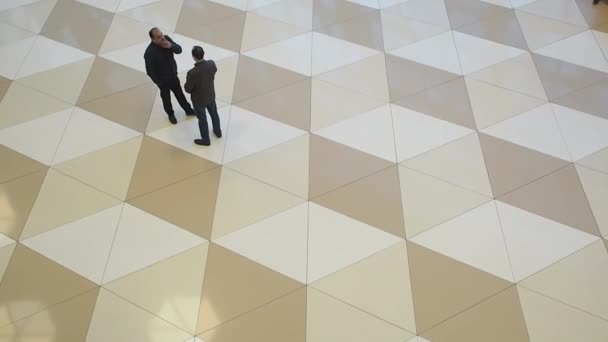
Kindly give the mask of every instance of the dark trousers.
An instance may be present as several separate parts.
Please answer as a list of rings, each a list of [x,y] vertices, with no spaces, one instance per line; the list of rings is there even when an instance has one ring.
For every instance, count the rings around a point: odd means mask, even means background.
[[[171,80],[166,80],[159,85],[161,98],[163,102],[163,106],[165,111],[168,115],[174,115],[171,99],[170,93],[172,92],[178,101],[180,105],[187,115],[193,113],[193,110],[190,104],[187,100],[183,92],[180,82],[179,78],[177,76]]]
[[[197,106],[194,108],[198,119],[198,123],[201,136],[202,140],[209,141],[209,131],[206,113],[207,111],[210,115],[214,132],[221,132],[220,120],[219,115],[217,110],[217,106],[215,100],[213,102],[205,106]]]

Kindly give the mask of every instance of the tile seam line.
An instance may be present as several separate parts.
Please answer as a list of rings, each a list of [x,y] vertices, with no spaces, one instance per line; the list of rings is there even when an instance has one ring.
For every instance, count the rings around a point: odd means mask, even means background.
[[[44,171],[47,172],[50,167],[41,163],[40,164],[44,165],[44,167],[36,169],[36,170],[10,178],[4,181],[0,182],[0,186],[24,178],[28,176],[30,176],[36,173]],[[12,151],[13,152],[20,153],[3,144],[0,144],[2,146]]]

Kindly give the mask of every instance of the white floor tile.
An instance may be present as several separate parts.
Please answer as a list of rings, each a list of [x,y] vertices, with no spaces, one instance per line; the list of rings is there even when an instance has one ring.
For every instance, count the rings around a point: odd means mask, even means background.
[[[414,43],[390,52],[391,54],[420,63],[427,65],[453,73],[458,74],[463,74],[457,50],[454,42],[453,33],[449,31],[431,38]]]
[[[312,74],[315,75],[326,72],[380,53],[379,51],[338,39],[319,33],[312,33]]]
[[[15,79],[18,72],[24,60],[29,53],[37,37],[32,37],[5,44],[0,46],[0,54],[2,57],[2,63],[0,63],[0,76],[10,79]]]
[[[38,36],[23,63],[16,76],[18,78],[26,77],[33,74],[76,62],[93,56],[89,53],[41,36]]]
[[[309,76],[311,76],[311,70],[312,66],[311,62],[313,33],[308,33],[259,48],[248,51],[244,54],[250,57],[287,69]]]
[[[586,31],[577,35],[564,39],[534,51],[539,54],[567,62],[583,66],[608,73],[608,62],[592,32]]]
[[[608,120],[558,105],[552,104],[558,124],[571,155],[575,162],[608,146]]]
[[[459,57],[462,70],[464,74],[468,74],[504,61],[517,56],[524,54],[524,50],[519,49],[480,38],[458,32],[454,32],[454,37]]]

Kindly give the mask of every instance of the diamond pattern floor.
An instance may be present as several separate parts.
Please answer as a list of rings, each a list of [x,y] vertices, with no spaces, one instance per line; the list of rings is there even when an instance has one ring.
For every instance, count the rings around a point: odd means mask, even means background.
[[[587,0],[0,0],[0,342],[540,342],[607,342],[608,334],[608,5]],[[198,122],[177,111],[178,125],[168,123],[156,86],[146,76],[142,57],[149,27],[157,25],[185,48],[177,60],[180,77],[193,65],[187,51],[200,44],[217,63],[216,89],[224,137],[205,147],[194,146]]]

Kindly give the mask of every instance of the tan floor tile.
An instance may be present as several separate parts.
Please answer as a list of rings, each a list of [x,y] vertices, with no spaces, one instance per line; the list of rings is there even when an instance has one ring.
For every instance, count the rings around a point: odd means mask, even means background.
[[[19,245],[15,250],[13,256],[0,285],[0,301],[2,308],[0,318],[0,326],[3,326],[44,310],[64,301],[95,288],[95,284],[23,246]]]
[[[498,197],[544,176],[569,164],[566,161],[540,153],[512,143],[483,134],[480,134],[480,140],[485,159],[488,172],[492,186],[494,196]]]
[[[12,126],[32,120],[43,116],[49,114],[65,110],[71,107],[68,103],[59,100],[28,87],[23,86],[17,82],[12,82],[0,105],[0,129]]]
[[[562,342],[577,341],[600,342],[605,341],[608,334],[608,321],[601,319],[570,306],[554,300],[519,286],[518,290],[531,342]]]
[[[201,335],[200,338],[207,342],[222,342],[243,341],[247,340],[256,341],[281,342],[286,341],[300,342],[309,341],[306,336],[306,312],[307,296],[306,289],[303,288],[257,309],[222,325]]]
[[[508,11],[508,9],[504,7],[495,5],[488,2],[484,2],[476,0],[445,0],[448,15],[452,28],[457,28],[469,24],[477,23],[504,13]]]
[[[345,341],[357,342],[374,341],[407,341],[414,335],[391,324],[314,289],[309,288],[308,292],[307,337],[307,342],[322,342]]]
[[[602,72],[566,62],[536,54],[532,54],[539,75],[549,99],[552,100],[562,97],[570,93],[581,89],[605,79],[608,77],[608,75]]]
[[[396,5],[384,9],[383,12],[416,20],[425,23],[439,26],[445,28],[447,31],[450,27],[450,24],[444,0],[409,0],[404,2],[398,1]]]
[[[575,167],[570,165],[535,181],[512,192],[500,197],[501,201],[525,210],[591,234],[600,236],[600,232],[586,197]]]
[[[0,76],[0,103],[1,103],[4,97],[10,86],[12,81],[9,79]]]
[[[304,79],[305,76],[286,69],[280,68],[270,64],[262,62],[246,56],[241,56],[239,60],[236,79],[234,87],[233,102],[239,102],[268,93],[278,89],[295,83]]]
[[[311,112],[311,90],[312,86],[311,79],[308,78],[296,83],[256,97],[238,103],[238,106],[242,108],[280,122],[293,126],[306,131],[310,130]]]
[[[76,180],[51,169],[47,174],[23,231],[20,239],[25,239],[50,230],[57,227],[119,204],[120,201],[100,191],[86,185]]]
[[[136,165],[132,176],[127,198],[131,199],[135,198],[176,182],[211,169],[217,167],[216,164],[204,159],[149,137],[145,137],[143,141]]]
[[[582,165],[589,168],[606,173],[608,174],[608,148],[605,148],[597,152],[578,161],[577,162],[578,165]]]
[[[250,12],[246,16],[241,48],[241,52],[245,52],[290,38],[306,32],[306,29],[275,20]]]
[[[313,7],[313,28],[316,29],[333,24],[340,23],[350,19],[372,11],[374,9],[344,0],[314,0]]]
[[[403,216],[399,178],[399,172],[396,165],[387,169],[364,178],[316,198],[314,202],[325,207],[400,237],[405,238],[404,216]]]
[[[1,233],[15,240],[19,239],[38,195],[46,174],[46,168],[38,171],[2,184],[0,184],[0,217],[3,217],[0,221],[0,233]]]
[[[230,58],[226,58],[216,62],[217,67],[220,72],[216,74],[215,85],[216,96],[219,101],[217,104],[219,109],[221,106],[221,102],[228,104],[232,103],[234,88],[238,66],[238,62],[240,55],[236,55]],[[163,112],[163,120],[164,116],[164,109]]]
[[[447,319],[509,287],[511,283],[499,278],[410,242],[408,246],[409,263],[414,303],[415,303],[416,324],[418,332],[422,333]]]
[[[151,26],[157,26],[165,29],[169,32],[174,32],[179,17],[183,2],[182,0],[159,0],[155,1],[147,1],[145,5],[131,8],[125,10],[119,13],[121,14],[145,23]],[[123,2],[122,5],[127,5],[128,2]]]
[[[132,175],[142,142],[143,137],[138,137],[82,156],[54,166],[54,168],[63,173],[111,195],[118,199],[124,200],[127,194]]]
[[[98,53],[99,55],[149,41],[148,32],[150,28],[150,25],[116,13],[101,46]]]
[[[17,245],[16,243],[12,243],[12,244],[0,248],[0,282],[1,282],[8,267],[14,251]]]
[[[313,6],[313,0],[282,0],[273,2],[266,6],[261,7],[254,10],[255,13],[290,24],[304,28],[308,30],[312,30]]]
[[[602,236],[608,236],[608,174],[577,165],[576,167],[578,175],[580,179],[586,196]]]
[[[483,342],[487,341],[504,342],[529,342],[528,335],[518,294],[516,287],[512,287],[490,298],[468,310],[454,317],[425,333],[422,336],[433,342]]]
[[[129,203],[152,214],[176,225],[206,239],[210,239],[221,172],[221,168],[216,168],[158,190],[143,196],[133,199]]]
[[[35,33],[39,33],[45,24],[46,21],[58,0],[42,0],[30,4],[9,9],[0,13],[0,21],[5,22],[12,25]]]
[[[604,95],[608,89],[608,79],[604,79],[578,91],[573,92],[563,97],[554,100],[555,103],[587,113],[599,116],[605,119],[608,119],[608,101]]]
[[[482,21],[475,23],[458,27],[457,31],[498,43],[515,47],[521,49],[529,49],[525,39],[517,17],[516,18],[515,12],[511,10],[506,12],[498,11],[489,15],[484,17]]]
[[[180,14],[177,23],[175,31],[179,33],[199,40],[203,27],[214,24],[243,13],[243,11],[230,7],[221,4],[216,2],[204,0],[184,0]],[[241,15],[242,19],[245,20],[245,15]]]
[[[158,87],[152,83],[147,83],[88,103],[80,104],[81,108],[139,132],[145,132],[158,91]]]
[[[0,328],[0,339],[10,341],[53,341],[80,342],[86,339],[87,333],[99,290],[95,289],[86,293],[52,307],[50,309],[40,312],[11,325]]]
[[[311,135],[310,148],[310,178],[309,197],[314,198],[345,185],[389,167],[392,163],[362,152],[358,151],[346,146],[315,135]]]
[[[407,251],[405,242],[401,242],[342,270],[312,284],[313,287],[375,316],[385,320],[410,332],[416,332],[413,300],[411,290]],[[321,313],[313,312],[322,317]]]
[[[490,201],[490,198],[430,176],[403,167],[399,167],[403,209],[406,233],[407,237],[412,237],[429,229]]]
[[[140,341],[159,342],[182,342],[192,337],[192,335],[161,319],[104,289],[102,289],[99,294],[98,300],[92,318],[86,342],[105,342],[109,341],[118,342]]]
[[[231,170],[227,168],[223,168],[217,199],[215,214],[213,222],[213,226],[212,237],[214,240],[252,224],[275,215],[281,212],[294,207],[306,201],[296,196]],[[236,212],[240,213],[237,215],[233,214]]]
[[[85,103],[143,84],[147,82],[151,82],[146,74],[113,62],[103,58],[97,57],[90,72],[86,82],[84,85],[78,101],[80,104]]]
[[[398,101],[426,89],[432,88],[451,80],[460,77],[458,75],[424,65],[411,61],[405,60],[394,56],[386,55],[386,65],[388,78],[390,97],[392,102]]]
[[[124,298],[130,302],[192,334],[195,333],[203,283],[207,255],[209,243],[189,250],[183,253],[155,264],[105,285],[104,288]]]
[[[206,26],[187,29],[182,29],[183,34],[195,39],[235,52],[240,52],[246,20],[246,16],[245,12],[240,14],[232,15],[226,18],[216,21],[212,24],[205,23]],[[196,20],[201,21],[201,17],[194,19]]]
[[[105,38],[107,32],[112,22],[114,14],[73,0],[59,0],[47,20],[41,32],[43,36],[49,38],[94,54],[98,52]]]
[[[0,170],[0,184],[11,180],[46,168],[44,165],[4,146],[0,146],[0,159],[4,165]]]
[[[219,326],[219,331],[224,330],[221,325],[263,305],[271,302],[304,286],[303,285],[281,274],[238,255],[217,245],[211,244],[209,251],[198,324],[197,332],[202,333]],[[227,334],[234,334],[238,332],[233,329],[225,329]],[[218,339],[218,341],[234,341],[229,340]],[[213,330],[208,333],[213,337]],[[259,328],[258,333],[264,330]]]
[[[582,32],[586,28],[579,26],[521,11],[516,11],[517,19],[518,20],[523,34],[530,50],[534,50],[551,44],[558,41]]]
[[[382,31],[382,23],[380,13],[379,11],[373,11],[339,23],[329,25],[319,28],[318,32],[340,39],[381,51],[384,51],[384,41]]]
[[[393,14],[390,8],[381,11],[382,26],[385,51],[391,51],[413,43],[427,39],[447,31],[447,28],[442,26],[429,24],[424,22]],[[408,1],[403,4],[407,4],[412,1]]]
[[[409,108],[418,112],[430,115],[439,119],[451,122],[472,129],[476,129],[476,125],[466,85],[462,77],[447,82],[414,95],[395,102],[397,104],[403,107]]]

